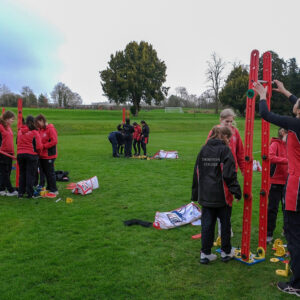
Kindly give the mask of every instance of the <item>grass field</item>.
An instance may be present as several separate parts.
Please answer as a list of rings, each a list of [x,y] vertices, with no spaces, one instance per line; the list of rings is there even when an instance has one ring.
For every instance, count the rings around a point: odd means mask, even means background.
[[[58,130],[59,139],[56,169],[70,171],[70,180],[74,182],[97,175],[101,188],[86,196],[73,195],[65,189],[66,183],[58,183],[61,201],[57,203],[52,199],[21,199],[5,197],[0,197],[0,299],[286,299],[294,297],[280,293],[276,287],[276,282],[284,279],[275,275],[275,270],[285,266],[281,263],[271,264],[269,260],[273,253],[269,245],[266,261],[250,267],[235,261],[225,264],[219,260],[208,265],[199,265],[200,240],[192,240],[191,236],[200,232],[200,228],[189,225],[171,230],[159,230],[138,226],[124,227],[123,220],[138,219],[154,222],[155,211],[169,211],[190,202],[193,168],[196,157],[212,126],[218,123],[218,116],[213,114],[166,113],[162,111],[141,112],[136,121],[146,120],[151,129],[148,151],[152,155],[158,150],[178,150],[179,160],[155,160],[113,159],[107,136],[121,120],[121,111],[42,110],[24,109],[24,115],[43,113]],[[258,240],[258,222],[260,175],[254,171],[253,186],[254,199],[252,225],[252,251],[256,251]],[[239,246],[241,241],[243,206],[242,202],[234,204],[232,218],[233,236],[232,245]],[[255,158],[259,160],[260,140],[260,119],[255,122],[254,145]],[[281,238],[282,215],[280,211],[275,236]],[[238,118],[237,125],[243,139],[244,135],[244,120]],[[70,195],[75,201],[66,205],[65,200]],[[271,134],[276,136],[276,128],[272,126]],[[242,178],[240,173],[239,178],[242,186]]]

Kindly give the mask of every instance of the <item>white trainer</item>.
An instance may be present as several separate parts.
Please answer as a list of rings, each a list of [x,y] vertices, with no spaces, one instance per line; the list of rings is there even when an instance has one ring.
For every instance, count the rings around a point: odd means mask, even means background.
[[[221,251],[221,257],[223,262],[227,262],[233,258],[235,254],[235,249],[233,248],[232,247],[230,253],[228,253],[228,254],[223,251]]]
[[[9,196],[18,196],[18,192],[16,191],[12,191],[14,192],[9,193],[11,192],[7,192],[6,195]]]
[[[6,191],[0,191],[0,196],[6,196],[6,194],[7,196]]]
[[[200,262],[202,264],[208,264],[208,263],[217,259],[217,255],[213,254],[211,254],[207,255],[202,252],[201,251]]]

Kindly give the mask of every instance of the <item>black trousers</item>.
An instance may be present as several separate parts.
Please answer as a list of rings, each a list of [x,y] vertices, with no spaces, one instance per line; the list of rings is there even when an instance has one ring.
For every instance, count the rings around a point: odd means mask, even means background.
[[[132,155],[132,136],[130,135],[128,135],[124,137],[124,141],[125,147],[124,151],[125,157],[131,157]]]
[[[117,138],[114,136],[109,136],[108,138],[109,140],[112,145],[112,153],[114,157],[117,155],[118,149],[118,145]]]
[[[55,159],[40,159],[40,165],[42,170],[45,175],[47,181],[47,185],[46,189],[50,191],[51,192],[55,192],[57,191],[56,180],[56,176],[54,166]]]
[[[12,166],[12,159],[4,155],[0,154],[0,191],[4,191],[7,189],[10,193],[14,191],[14,189],[12,186],[10,179],[11,172]]]
[[[289,211],[285,210],[284,213],[285,230],[285,234],[287,242],[287,246],[291,256],[291,260],[290,261],[293,274],[292,275],[289,282],[291,286],[297,289],[300,289],[300,212]]]
[[[139,141],[135,139],[133,141],[133,146],[135,154],[134,152],[135,155],[140,155],[141,145],[141,141]]]
[[[221,223],[221,249],[228,255],[231,251],[231,215],[232,207],[225,205],[227,206],[215,208],[207,207],[202,206],[202,213],[201,220],[202,232],[201,230],[202,238],[202,248],[201,250],[203,253],[208,255],[211,254],[211,249],[213,245],[215,233],[215,227],[217,218],[219,218]]]
[[[17,158],[19,167],[19,192],[18,190],[19,195],[23,195],[26,191],[28,197],[32,197],[34,192],[33,187],[35,183],[37,170],[38,162],[38,157],[37,155],[27,154],[18,154]]]
[[[281,201],[282,210],[283,208],[283,201],[282,203],[284,193],[284,189],[285,185],[277,184],[271,184],[271,186],[269,192],[268,210],[267,223],[267,236],[272,237],[274,231],[276,227],[276,223],[278,211],[279,204]]]

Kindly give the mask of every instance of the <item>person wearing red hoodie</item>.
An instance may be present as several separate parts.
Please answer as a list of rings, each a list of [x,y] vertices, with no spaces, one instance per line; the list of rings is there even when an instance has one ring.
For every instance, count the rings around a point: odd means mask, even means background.
[[[35,119],[35,123],[39,131],[39,132],[43,146],[43,151],[39,154],[40,160],[40,164],[41,168],[45,175],[47,182],[47,190],[54,194],[58,195],[58,192],[56,184],[56,176],[54,166],[55,159],[57,158],[57,142],[58,144],[57,134],[56,130],[53,124],[48,124],[46,119],[44,115],[40,114]]]
[[[272,138],[269,148],[270,168],[270,182],[271,186],[269,192],[268,212],[267,223],[267,242],[271,243],[273,239],[273,233],[275,229],[279,203],[280,201],[283,204],[282,202],[284,194],[284,189],[288,174],[288,162],[287,155],[286,142],[288,131],[282,128],[279,128],[278,133],[278,138]]]
[[[133,141],[134,155],[135,156],[139,156],[140,154],[141,142],[142,136],[141,138],[141,133],[142,131],[140,125],[138,123],[134,122],[133,125],[134,126]],[[136,147],[137,144],[137,149]]]
[[[10,111],[6,111],[0,118],[0,152],[1,150],[0,157],[0,196],[17,196],[18,192],[13,188],[10,180],[10,176],[12,167],[12,158],[6,155],[14,155],[13,130],[12,132],[11,126],[15,119],[14,113]]]
[[[20,172],[19,179],[19,186],[18,197],[22,198],[26,191],[28,198],[32,198],[34,192],[33,188],[35,180],[37,170],[38,162],[38,152],[42,150],[43,147],[40,136],[34,124],[34,120],[33,116],[29,115],[26,119],[25,124],[19,129],[17,139],[17,158]]]
[[[259,112],[262,118],[268,122],[284,128],[288,130],[287,145],[288,173],[284,194],[284,230],[288,248],[291,257],[290,264],[292,272],[292,276],[288,282],[278,282],[277,285],[278,289],[283,292],[296,295],[300,298],[300,98],[298,98],[286,89],[281,81],[273,80],[277,87],[272,89],[287,97],[293,106],[293,112],[296,117],[288,116],[283,116],[270,112],[266,100],[268,89],[258,82],[253,82],[253,89],[260,95]]]

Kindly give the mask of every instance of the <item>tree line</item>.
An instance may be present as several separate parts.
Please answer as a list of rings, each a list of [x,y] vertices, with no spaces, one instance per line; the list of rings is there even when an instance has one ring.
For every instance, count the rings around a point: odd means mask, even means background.
[[[245,116],[246,102],[246,93],[248,88],[249,74],[249,66],[235,63],[226,79],[224,77],[225,67],[227,63],[215,53],[212,54],[210,60],[207,61],[207,68],[205,72],[208,85],[208,89],[199,96],[188,93],[186,87],[178,87],[175,89],[176,93],[168,96],[169,87],[164,86],[166,79],[166,64],[158,58],[157,53],[151,45],[143,41],[139,43],[135,42],[130,42],[126,47],[124,51],[117,51],[115,55],[112,54],[108,63],[108,67],[104,70],[99,72],[101,80],[101,85],[105,95],[109,101],[117,104],[128,103],[132,104],[133,112],[137,113],[140,109],[140,103],[155,104],[159,104],[165,106],[174,106],[208,108],[214,107],[217,114],[220,107],[221,108],[229,106],[241,115]],[[295,58],[291,58],[286,61],[275,52],[271,50],[272,56],[272,78],[282,81],[287,88],[292,91],[296,96],[300,96],[300,72]],[[281,95],[274,93],[272,97],[272,111],[282,114],[290,114],[290,105],[283,99]],[[262,79],[262,58],[261,56],[259,78]]]
[[[22,87],[20,94],[12,92],[5,84],[0,84],[0,106],[4,107],[8,106],[12,107],[16,107],[18,102],[18,98],[22,98],[24,107],[52,107],[54,106],[62,108],[70,108],[82,104],[82,100],[81,96],[77,93],[73,92],[70,88],[63,83],[59,81],[54,87],[49,97],[46,93],[42,93],[37,97],[31,88],[27,86]]]

